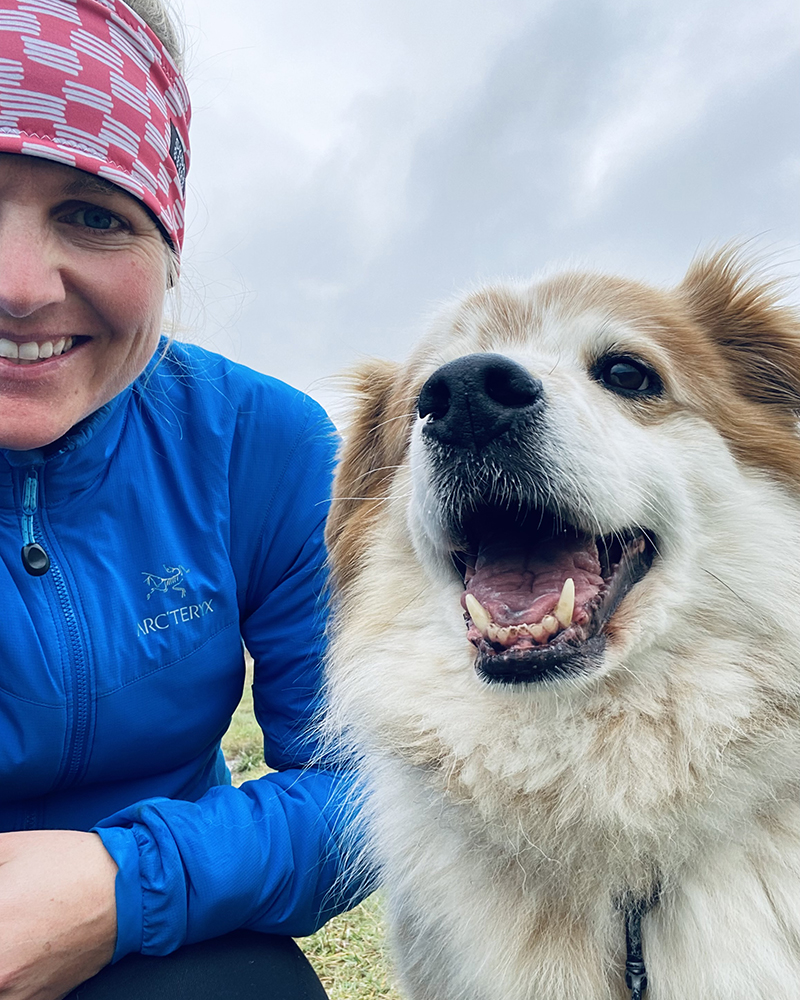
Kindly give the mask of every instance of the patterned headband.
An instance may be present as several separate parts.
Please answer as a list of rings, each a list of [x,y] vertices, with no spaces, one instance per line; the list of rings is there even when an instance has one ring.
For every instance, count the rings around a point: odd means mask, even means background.
[[[168,235],[176,252],[180,251],[184,233],[185,184],[189,161],[190,102],[185,83],[162,43],[142,19],[121,0],[0,0],[0,152],[14,152],[52,160],[107,179],[140,200],[152,211]]]

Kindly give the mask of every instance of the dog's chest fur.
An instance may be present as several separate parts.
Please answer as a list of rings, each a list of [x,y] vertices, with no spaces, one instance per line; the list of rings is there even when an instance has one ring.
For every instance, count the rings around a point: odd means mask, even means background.
[[[401,808],[409,821],[385,833],[388,842],[403,834],[411,847],[396,849],[387,865],[387,878],[392,887],[393,926],[406,994],[416,1000],[498,1000],[503,997],[525,1000],[562,997],[572,1000],[622,1000],[630,995],[624,986],[625,940],[621,911],[606,889],[597,884],[594,894],[574,894],[574,885],[551,873],[559,859],[531,860],[538,847],[533,840],[523,854],[505,853],[460,822],[451,823],[440,802],[434,816],[408,811],[408,797],[387,804],[393,813]],[[800,816],[796,804],[788,804],[768,824],[779,829],[764,832],[749,845],[721,842],[695,858],[662,889],[661,899],[642,921],[650,1000],[685,1000],[689,998],[796,998],[800,974],[798,894],[800,890]],[[399,794],[409,791],[394,772]]]

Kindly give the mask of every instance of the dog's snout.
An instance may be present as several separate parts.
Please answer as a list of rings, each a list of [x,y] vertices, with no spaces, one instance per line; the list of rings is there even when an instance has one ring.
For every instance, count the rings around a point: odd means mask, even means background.
[[[471,354],[459,358],[442,366],[434,372],[423,386],[418,399],[419,417],[430,417],[424,431],[444,443],[459,446],[482,446],[505,432],[522,416],[527,414],[541,403],[543,396],[543,384],[515,361],[498,354]]]

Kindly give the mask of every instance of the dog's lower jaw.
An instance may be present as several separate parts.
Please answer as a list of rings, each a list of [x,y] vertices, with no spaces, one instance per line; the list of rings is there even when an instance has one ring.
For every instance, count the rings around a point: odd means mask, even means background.
[[[606,635],[599,634],[584,641],[553,643],[535,653],[535,661],[528,651],[518,651],[511,650],[491,654],[477,653],[475,667],[479,677],[488,683],[503,683],[513,685],[553,682],[584,676],[596,672],[602,665],[607,643]]]

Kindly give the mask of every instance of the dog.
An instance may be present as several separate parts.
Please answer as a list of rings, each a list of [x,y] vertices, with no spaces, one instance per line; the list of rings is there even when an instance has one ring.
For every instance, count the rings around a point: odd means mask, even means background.
[[[330,725],[357,756],[363,777],[372,851],[386,886],[389,925],[402,991],[411,1000],[621,1000],[646,994],[649,1000],[797,1000],[800,981],[800,320],[739,250],[728,248],[696,260],[679,286],[664,291],[625,279],[578,272],[481,288],[442,309],[407,363],[368,362],[354,376],[356,405],[343,443],[328,531],[336,607],[327,677]]]

